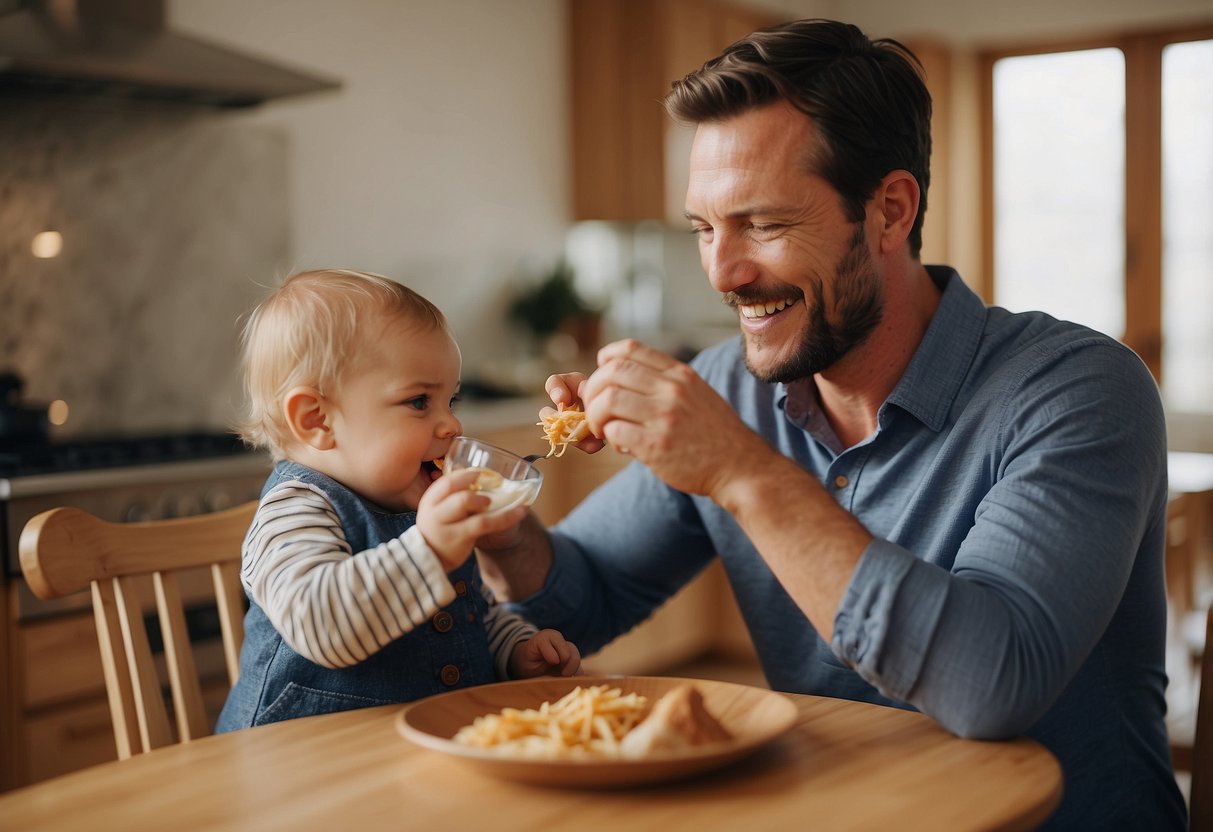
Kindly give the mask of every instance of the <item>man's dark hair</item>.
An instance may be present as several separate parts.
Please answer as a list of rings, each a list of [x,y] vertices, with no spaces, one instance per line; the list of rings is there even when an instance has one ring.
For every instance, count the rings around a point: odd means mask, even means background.
[[[892,170],[906,170],[916,178],[922,195],[909,238],[911,254],[919,258],[929,179],[931,101],[921,63],[909,49],[893,39],[871,40],[855,26],[828,20],[801,20],[761,29],[732,44],[700,69],[675,82],[664,103],[669,114],[677,120],[691,123],[718,122],[756,107],[785,100],[812,118],[819,141],[807,154],[812,171],[826,179],[839,193],[851,222],[863,220],[865,203],[872,197],[882,178]]]

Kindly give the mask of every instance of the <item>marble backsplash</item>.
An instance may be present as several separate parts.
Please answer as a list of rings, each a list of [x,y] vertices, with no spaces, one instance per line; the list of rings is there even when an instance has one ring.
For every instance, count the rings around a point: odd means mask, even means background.
[[[222,112],[169,104],[49,97],[0,99],[0,370],[16,371],[26,380],[25,400],[66,400],[71,411],[67,423],[51,430],[59,438],[226,428],[238,408],[240,390],[237,366],[239,320],[289,265],[288,142],[277,128],[247,124]],[[62,233],[62,254],[52,259],[36,258],[30,240],[46,229]]]

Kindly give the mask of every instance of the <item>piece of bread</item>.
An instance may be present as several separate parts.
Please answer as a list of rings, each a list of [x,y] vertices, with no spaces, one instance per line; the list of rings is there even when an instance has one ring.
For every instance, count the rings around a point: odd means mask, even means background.
[[[672,688],[657,702],[644,720],[625,735],[620,744],[620,755],[625,758],[636,759],[648,757],[656,753],[682,750],[709,743],[730,740],[732,735],[706,710],[702,695],[691,683]]]

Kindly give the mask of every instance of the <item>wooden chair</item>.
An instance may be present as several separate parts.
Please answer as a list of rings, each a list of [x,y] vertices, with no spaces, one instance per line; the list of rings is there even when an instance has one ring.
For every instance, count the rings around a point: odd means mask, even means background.
[[[1189,795],[1190,817],[1190,829],[1195,831],[1213,832],[1213,650],[1206,649],[1202,657],[1196,720],[1195,735],[1192,748],[1190,790]],[[1206,645],[1213,645],[1213,606],[1206,615]]]
[[[239,653],[243,638],[244,595],[239,578],[241,545],[258,503],[253,501],[220,512],[185,518],[133,523],[112,523],[75,508],[56,508],[35,516],[24,528],[19,543],[21,565],[32,592],[43,600],[65,596],[91,587],[100,650],[119,759],[179,741],[186,741],[211,734],[186,623],[178,577],[182,570],[209,567],[218,611],[229,686],[239,675]],[[144,621],[144,602],[149,575],[152,583],[176,725],[175,738],[167,713],[163,691]]]

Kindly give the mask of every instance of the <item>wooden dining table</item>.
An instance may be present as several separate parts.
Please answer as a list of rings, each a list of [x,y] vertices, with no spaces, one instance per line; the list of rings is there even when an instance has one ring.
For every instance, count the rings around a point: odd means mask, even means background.
[[[101,765],[0,795],[0,830],[292,830],[512,830],[516,829],[657,830],[895,829],[902,830],[1030,829],[1045,821],[1059,803],[1064,782],[1056,757],[1033,740],[981,741],[958,739],[919,713],[831,698],[788,694],[800,713],[791,730],[748,756],[719,770],[689,779],[639,787],[595,789],[526,785],[485,775],[458,758],[410,743],[396,729],[403,706],[387,706],[301,719],[201,739]]]

